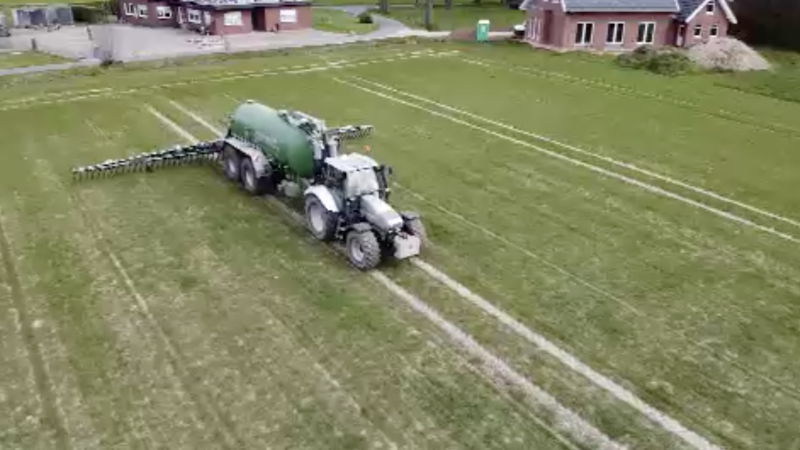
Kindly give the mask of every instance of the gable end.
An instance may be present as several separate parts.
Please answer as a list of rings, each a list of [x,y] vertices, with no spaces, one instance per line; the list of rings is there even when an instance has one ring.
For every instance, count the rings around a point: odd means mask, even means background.
[[[729,23],[737,25],[738,21],[728,3],[728,0],[714,0],[722,9]],[[704,0],[699,2],[699,5],[693,9],[683,21],[687,23],[692,21],[697,15],[700,11],[704,9],[710,0]],[[682,11],[682,15],[684,15],[689,11]]]

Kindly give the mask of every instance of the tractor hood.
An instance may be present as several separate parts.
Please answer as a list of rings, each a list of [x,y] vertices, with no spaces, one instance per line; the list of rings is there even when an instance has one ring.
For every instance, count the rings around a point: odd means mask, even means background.
[[[374,194],[365,195],[360,198],[360,206],[361,212],[370,224],[384,232],[400,228],[404,223],[401,215],[394,210],[391,206]]]

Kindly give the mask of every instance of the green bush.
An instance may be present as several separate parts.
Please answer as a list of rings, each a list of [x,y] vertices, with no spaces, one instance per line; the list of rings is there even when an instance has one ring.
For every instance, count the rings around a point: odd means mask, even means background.
[[[105,11],[99,8],[81,5],[72,5],[71,7],[74,21],[78,23],[88,23],[93,24],[98,23],[102,23],[106,14]]]
[[[685,54],[673,51],[670,51],[656,55],[650,59],[647,65],[647,69],[654,73],[670,76],[675,76],[684,74],[692,71],[694,64]]]
[[[657,50],[647,45],[638,47],[633,52],[620,54],[616,59],[617,64],[623,67],[636,69],[647,70],[657,74],[671,76],[675,76],[687,73],[693,71],[694,65],[690,59],[684,54],[675,50]]]
[[[633,51],[629,53],[623,53],[617,57],[617,63],[624,67],[640,69],[647,68],[653,58],[656,57],[656,51],[650,45],[643,45],[638,47]]]
[[[372,24],[373,20],[372,16],[369,12],[365,11],[358,15],[358,22],[362,24]]]

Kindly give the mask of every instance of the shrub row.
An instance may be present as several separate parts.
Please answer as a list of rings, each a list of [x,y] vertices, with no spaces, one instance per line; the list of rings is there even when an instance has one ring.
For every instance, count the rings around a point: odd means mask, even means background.
[[[632,52],[619,55],[616,60],[619,65],[630,68],[646,70],[662,75],[673,76],[677,76],[694,71],[694,64],[688,56],[678,50],[670,49],[657,50],[650,46],[645,45],[637,48]]]

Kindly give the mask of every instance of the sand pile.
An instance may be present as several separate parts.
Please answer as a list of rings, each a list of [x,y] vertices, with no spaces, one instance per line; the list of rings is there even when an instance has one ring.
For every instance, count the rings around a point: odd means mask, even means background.
[[[769,70],[770,66],[769,62],[754,50],[742,42],[732,38],[715,38],[706,43],[696,45],[690,48],[687,55],[699,66],[706,69],[712,69],[732,71]]]

